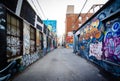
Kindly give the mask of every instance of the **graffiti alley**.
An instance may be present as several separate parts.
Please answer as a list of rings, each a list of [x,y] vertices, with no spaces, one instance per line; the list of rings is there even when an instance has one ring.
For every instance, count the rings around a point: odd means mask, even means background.
[[[100,69],[98,68],[90,62],[79,56],[72,53],[73,50],[71,49],[62,48],[58,48],[58,49],[52,51],[44,57],[33,64],[23,72],[16,76],[13,81],[110,81],[110,80],[109,80],[102,75]],[[112,80],[112,78],[111,81],[114,81]]]
[[[120,81],[120,0],[98,0],[100,1],[94,0],[0,0],[0,81]]]

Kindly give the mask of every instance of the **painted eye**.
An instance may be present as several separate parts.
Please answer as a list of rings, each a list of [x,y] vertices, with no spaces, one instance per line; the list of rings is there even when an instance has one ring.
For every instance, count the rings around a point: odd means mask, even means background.
[[[96,28],[96,26],[93,27]]]
[[[111,37],[113,33],[112,32],[108,32],[106,35],[107,38],[110,38]]]
[[[101,13],[98,17],[101,21],[103,19],[107,16],[106,15],[105,13]]]
[[[119,22],[115,22],[112,27],[112,29],[114,32],[118,31],[118,30],[120,27],[120,23]]]

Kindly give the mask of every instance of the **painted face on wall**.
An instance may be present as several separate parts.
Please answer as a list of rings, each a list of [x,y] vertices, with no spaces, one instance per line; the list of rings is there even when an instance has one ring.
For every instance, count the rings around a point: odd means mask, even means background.
[[[92,29],[95,29],[99,26],[100,22],[98,19],[93,19],[92,24],[91,22],[91,26],[94,28]]]
[[[87,25],[86,29],[86,33],[85,38],[87,41],[89,39],[91,35],[90,32],[90,25]]]
[[[91,27],[92,27],[90,31],[91,31],[93,37],[97,39],[100,38],[101,34],[101,31],[98,30],[98,28],[100,24],[100,20],[98,19],[93,19],[92,24],[91,22]]]

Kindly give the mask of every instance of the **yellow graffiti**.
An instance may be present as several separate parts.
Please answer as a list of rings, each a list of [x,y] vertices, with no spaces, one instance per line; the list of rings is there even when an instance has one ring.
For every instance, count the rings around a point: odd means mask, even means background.
[[[80,35],[80,39],[81,41],[84,37],[85,40],[87,40],[92,37],[93,39],[93,37],[97,39],[100,38],[101,34],[101,31],[98,30],[98,25],[99,27],[100,21],[98,19],[94,19],[92,23],[91,24],[86,26],[86,28],[84,28],[84,33],[81,37]],[[82,32],[81,33],[82,35]]]

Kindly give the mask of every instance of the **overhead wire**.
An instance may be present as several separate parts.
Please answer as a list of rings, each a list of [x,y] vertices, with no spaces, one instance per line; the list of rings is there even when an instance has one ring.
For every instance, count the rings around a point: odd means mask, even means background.
[[[99,6],[100,9],[104,4],[100,4],[98,5],[93,5],[83,17],[84,18],[89,14],[87,13],[91,13],[89,12],[94,8],[96,7],[94,6]],[[94,11],[93,14],[95,13]]]
[[[30,1],[33,3],[34,8],[38,11],[39,11],[36,6],[34,2],[33,1],[33,0]],[[42,18],[41,14],[38,12],[37,12],[40,16]]]
[[[73,25],[73,27],[76,23],[81,14],[81,13],[85,6],[88,0],[86,0],[79,14],[78,15],[78,16],[75,21]]]
[[[46,17],[42,8],[38,1],[39,0],[36,0],[39,7],[40,8],[43,15],[46,20]]]

